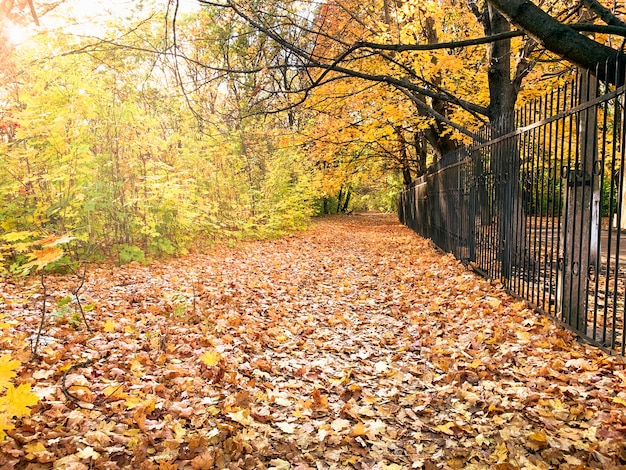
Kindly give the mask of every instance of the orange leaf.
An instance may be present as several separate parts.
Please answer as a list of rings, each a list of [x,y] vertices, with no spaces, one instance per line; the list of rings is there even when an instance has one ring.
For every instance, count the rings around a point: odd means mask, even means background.
[[[351,428],[350,432],[350,436],[354,437],[366,435],[367,431],[363,423],[359,422]]]
[[[61,244],[67,243],[76,238],[68,235],[63,235],[59,236],[50,236],[35,243],[41,245],[45,247],[50,247],[55,246]]]
[[[59,260],[64,256],[64,252],[61,248],[55,247],[47,247],[41,250],[36,250],[29,254],[29,257],[32,261],[24,265],[23,268],[27,269],[31,267],[36,266],[38,270],[43,268],[49,264]]]
[[[325,408],[329,407],[328,406],[328,399],[326,396],[322,395],[319,389],[315,387],[312,394],[313,402],[316,407]]]

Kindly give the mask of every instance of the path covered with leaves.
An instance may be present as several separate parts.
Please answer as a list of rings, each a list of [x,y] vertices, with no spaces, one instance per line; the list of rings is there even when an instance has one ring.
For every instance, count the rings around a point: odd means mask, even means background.
[[[37,361],[30,357],[31,342],[40,318],[42,296],[38,278],[0,281],[0,306],[14,326],[3,332],[0,347],[23,361],[19,382],[31,384],[41,400],[0,445],[0,468],[132,469],[286,469],[533,468],[619,468],[626,465],[626,373],[620,360],[574,341],[572,336],[466,269],[450,256],[443,256],[391,216],[365,215],[322,219],[306,232],[275,241],[250,243],[237,248],[152,265],[90,266],[82,293],[93,334],[62,303],[78,282],[69,276],[48,278],[48,306],[57,314],[49,316]]]

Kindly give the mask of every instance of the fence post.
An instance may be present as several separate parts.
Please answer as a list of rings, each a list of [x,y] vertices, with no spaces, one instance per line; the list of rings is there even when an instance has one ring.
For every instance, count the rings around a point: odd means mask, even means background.
[[[570,161],[563,171],[565,182],[564,220],[562,237],[561,256],[563,274],[559,288],[559,297],[561,301],[561,313],[563,321],[581,333],[587,334],[587,296],[590,266],[595,266],[598,254],[599,212],[600,195],[599,190],[599,178],[594,175],[598,153],[597,132],[597,107],[593,106],[580,112],[578,116],[578,147],[575,161]],[[581,75],[579,92],[580,104],[595,98],[597,90],[597,78],[588,72]]]

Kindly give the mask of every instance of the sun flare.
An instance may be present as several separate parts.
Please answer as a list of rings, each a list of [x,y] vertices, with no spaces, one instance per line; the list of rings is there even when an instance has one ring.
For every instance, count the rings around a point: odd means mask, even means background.
[[[4,31],[7,42],[13,45],[20,45],[26,42],[31,36],[31,32],[28,27],[23,26],[8,22],[4,27]]]

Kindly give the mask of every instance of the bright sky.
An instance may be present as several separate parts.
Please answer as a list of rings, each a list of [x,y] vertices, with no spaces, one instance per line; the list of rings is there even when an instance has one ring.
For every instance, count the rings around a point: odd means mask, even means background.
[[[64,0],[68,7],[74,11],[77,16],[81,16],[87,18],[99,17],[100,16],[111,18],[126,16],[133,8],[133,7],[143,3],[148,4],[154,3],[165,11],[167,7],[168,0],[154,0],[151,2],[144,2],[140,0],[91,0],[87,1],[81,0]],[[197,0],[178,0],[179,6],[179,12],[188,12],[196,10],[200,7]],[[173,9],[173,4],[169,7]]]
[[[93,22],[99,23],[117,19],[121,20],[129,17],[133,11],[141,4],[145,4],[149,5],[154,4],[156,9],[163,11],[167,10],[168,0],[154,0],[150,1],[134,0],[65,0],[66,7],[78,18],[82,18],[87,25]],[[200,8],[199,3],[195,0],[178,0],[179,8],[179,14],[191,12]],[[170,11],[173,12],[175,2],[171,1]],[[146,12],[152,10],[152,8],[146,8]]]
[[[165,12],[167,8],[168,0],[152,0],[148,1],[136,0],[65,0],[64,4],[55,11],[54,15],[50,14],[39,19],[43,27],[62,27],[81,34],[90,34],[97,35],[104,30],[104,25],[113,20],[125,20],[129,18],[134,10],[141,4],[156,5],[146,9],[147,13],[155,8]],[[11,42],[18,44],[26,40],[37,31],[37,27],[31,25],[27,28],[18,27],[13,25],[6,25],[7,33]],[[197,0],[179,0],[179,15],[199,10],[200,6]],[[77,24],[68,25],[68,18],[76,18]],[[174,5],[170,5],[170,13],[173,13]]]

